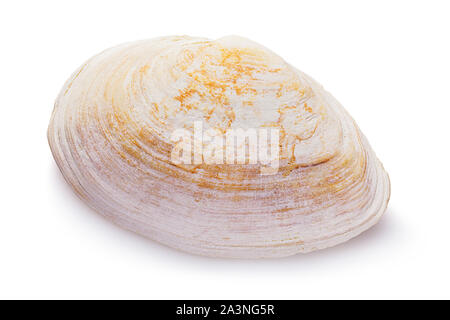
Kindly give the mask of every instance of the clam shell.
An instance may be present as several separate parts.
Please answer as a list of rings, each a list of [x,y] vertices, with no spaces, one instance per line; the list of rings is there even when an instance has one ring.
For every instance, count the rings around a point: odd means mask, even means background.
[[[374,225],[386,209],[390,193],[388,176],[363,135],[353,120],[340,104],[313,79],[295,68],[266,48],[249,40],[234,36],[213,40],[184,36],[159,38],[123,44],[106,50],[87,61],[67,81],[57,98],[48,130],[48,139],[54,157],[64,177],[80,197],[93,209],[120,226],[174,248],[200,255],[240,258],[280,257],[330,247],[354,237]],[[277,166],[260,162],[250,163],[250,151],[245,154],[245,163],[215,163],[200,157],[201,163],[175,163],[172,158],[174,146],[173,133],[180,128],[192,132],[197,121],[204,130],[211,129],[224,134],[231,129],[272,129],[279,133],[278,144],[270,140],[269,146],[278,146]]]

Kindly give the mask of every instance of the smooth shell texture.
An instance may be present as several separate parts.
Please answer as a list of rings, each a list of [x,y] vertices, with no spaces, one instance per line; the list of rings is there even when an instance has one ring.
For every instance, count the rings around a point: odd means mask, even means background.
[[[48,130],[48,139],[55,159],[66,180],[88,205],[120,226],[175,248],[201,255],[242,258],[279,257],[329,247],[348,240],[374,225],[386,209],[390,192],[388,176],[355,123],[339,103],[315,81],[290,65],[271,51],[249,40],[233,36],[214,40],[183,36],[160,38],[124,44],[107,50],[93,57],[80,67],[66,83],[57,99]],[[170,139],[172,132],[179,128],[192,129],[193,120],[202,121],[204,128],[216,128],[223,132],[231,128],[276,128],[280,130],[280,166],[277,174],[261,175],[259,164],[175,165],[170,159],[174,144]]]

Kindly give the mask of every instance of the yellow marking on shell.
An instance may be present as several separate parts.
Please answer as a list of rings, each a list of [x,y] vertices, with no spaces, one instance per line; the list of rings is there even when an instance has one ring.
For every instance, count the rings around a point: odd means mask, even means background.
[[[308,106],[306,102],[304,104],[304,109],[310,113],[314,113],[313,112],[312,108]]]
[[[147,65],[145,65],[139,69],[139,72],[144,74],[147,73],[148,69],[149,71],[150,66],[146,64]]]

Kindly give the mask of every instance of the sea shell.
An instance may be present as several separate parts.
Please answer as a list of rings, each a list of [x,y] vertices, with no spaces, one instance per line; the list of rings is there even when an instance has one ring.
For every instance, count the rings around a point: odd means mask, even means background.
[[[280,257],[330,247],[356,236],[374,225],[385,211],[390,196],[390,186],[388,176],[363,135],[353,120],[340,104],[313,79],[293,67],[268,49],[247,39],[234,36],[213,40],[183,36],[173,36],[129,43],[108,49],[88,60],[67,81],[57,99],[48,130],[49,143],[55,159],[64,177],[82,199],[96,211],[120,226],[174,248],[200,255],[240,258]],[[232,129],[279,132],[278,140],[267,141],[267,136],[258,136],[259,148],[264,140],[277,157],[269,158],[275,162],[250,162],[253,148],[244,154],[245,163],[219,163],[219,151],[209,154],[204,152],[207,142],[194,133],[193,162],[173,160],[174,148],[180,146],[172,134],[181,128],[192,133],[196,125],[225,134]]]

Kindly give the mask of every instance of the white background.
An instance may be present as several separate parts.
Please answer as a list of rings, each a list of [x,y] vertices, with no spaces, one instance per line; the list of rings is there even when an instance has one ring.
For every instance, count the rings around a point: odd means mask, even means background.
[[[41,1],[4,1],[0,6],[1,169],[0,244],[0,298],[177,298],[182,299],[213,298],[284,299],[345,298],[450,298],[450,193],[449,156],[450,118],[450,5],[448,1],[220,1]],[[93,212],[76,197],[58,171],[47,144],[46,131],[55,98],[66,79],[86,59],[104,49],[122,42],[175,34],[184,34],[216,38],[231,34],[245,36],[272,49],[292,64],[316,79],[342,103],[358,123],[391,176],[392,196],[387,212],[378,225],[355,239],[337,247],[309,254],[274,260],[229,260],[198,257],[176,251],[120,229]]]

